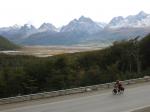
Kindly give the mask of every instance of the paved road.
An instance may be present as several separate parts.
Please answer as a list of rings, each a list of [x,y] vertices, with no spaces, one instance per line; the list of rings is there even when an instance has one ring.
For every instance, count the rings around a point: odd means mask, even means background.
[[[150,85],[148,84],[149,85],[145,85],[138,87],[126,89],[124,95],[113,95],[112,96],[111,91],[105,93],[92,95],[90,96],[83,97],[66,100],[63,101],[50,103],[40,104],[22,107],[18,108],[8,109],[0,111],[1,112],[128,112],[134,109],[148,105],[150,105]]]

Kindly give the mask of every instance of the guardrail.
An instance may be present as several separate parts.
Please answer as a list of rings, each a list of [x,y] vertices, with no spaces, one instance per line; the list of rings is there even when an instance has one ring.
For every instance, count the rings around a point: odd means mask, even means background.
[[[88,92],[93,91],[100,90],[104,89],[113,88],[113,86],[115,82],[111,82],[113,83],[109,83],[96,85],[89,86],[76,88],[69,89],[56,91],[48,92],[33,94],[26,95],[13,97],[5,98],[0,99],[0,105],[12,103],[22,102],[27,101],[41,99],[54,97],[66,95],[73,94]],[[123,85],[127,85],[139,83],[146,82],[150,81],[150,76],[146,76],[143,78],[133,79],[129,80],[121,81]]]

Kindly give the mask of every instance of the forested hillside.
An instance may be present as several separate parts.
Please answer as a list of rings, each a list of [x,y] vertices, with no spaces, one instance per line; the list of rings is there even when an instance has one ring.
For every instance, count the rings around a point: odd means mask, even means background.
[[[0,36],[0,50],[13,50],[18,48],[20,47],[16,45],[5,38],[6,37]]]
[[[46,91],[50,91],[69,88],[73,88],[75,87],[91,85],[103,83],[110,82],[114,81],[118,79],[123,80],[133,78],[142,77],[145,75],[150,75],[150,35],[149,35],[141,39],[137,38],[130,40],[126,41],[116,42],[111,46],[102,50],[87,52],[60,55],[46,58],[39,58],[31,56],[15,56],[0,54],[0,97],[4,97],[15,96],[19,94],[27,94],[41,92]]]

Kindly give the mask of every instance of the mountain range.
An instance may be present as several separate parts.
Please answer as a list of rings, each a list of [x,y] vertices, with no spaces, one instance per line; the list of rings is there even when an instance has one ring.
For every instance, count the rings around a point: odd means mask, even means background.
[[[106,43],[106,44],[118,40],[133,38],[137,36],[141,36],[142,37],[149,33],[150,33],[150,14],[146,13],[142,11],[135,15],[130,15],[126,17],[125,18],[121,16],[115,17],[108,23],[98,22],[96,22],[91,19],[87,17],[81,16],[79,19],[75,19],[71,21],[66,25],[62,26],[61,28],[57,28],[53,25],[50,23],[44,23],[38,28],[37,28],[32,25],[26,24],[22,26],[15,25],[13,26],[0,28],[0,35],[2,35],[6,37],[10,40],[18,44],[31,45],[63,45],[84,44],[91,44],[95,43],[99,44]]]

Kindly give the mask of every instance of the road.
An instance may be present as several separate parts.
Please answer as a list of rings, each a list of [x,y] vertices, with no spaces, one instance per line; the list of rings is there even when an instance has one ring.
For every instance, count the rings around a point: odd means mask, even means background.
[[[147,84],[142,86],[131,88],[126,88],[126,90],[124,94],[122,95],[113,95],[112,96],[111,91],[107,91],[106,93],[96,94],[84,97],[74,98],[66,100],[48,103],[34,105],[30,105],[23,107],[14,108],[10,109],[5,109],[0,111],[1,112],[130,112],[130,111],[138,108],[143,107],[147,105],[150,105],[150,84]]]

